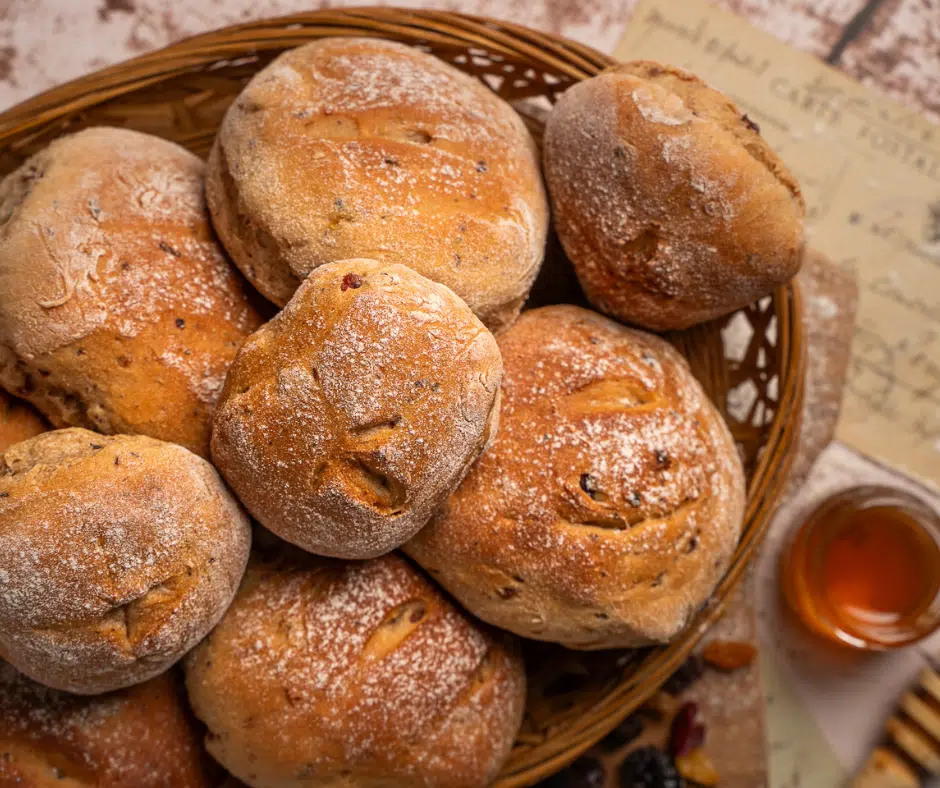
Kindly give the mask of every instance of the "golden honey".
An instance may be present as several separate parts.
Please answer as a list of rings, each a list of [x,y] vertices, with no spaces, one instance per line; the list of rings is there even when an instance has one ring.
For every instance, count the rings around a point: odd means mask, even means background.
[[[940,623],[940,516],[922,501],[906,493],[886,487],[870,486],[850,489],[833,496],[816,509],[799,528],[782,556],[781,579],[783,594],[793,612],[814,632],[837,642],[864,649],[889,649],[909,644],[933,632]]]

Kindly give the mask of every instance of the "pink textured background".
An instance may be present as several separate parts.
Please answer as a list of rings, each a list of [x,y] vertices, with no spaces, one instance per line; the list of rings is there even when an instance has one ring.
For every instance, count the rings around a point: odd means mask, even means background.
[[[190,35],[250,19],[287,14],[320,6],[363,5],[367,0],[336,1],[298,0],[0,0],[0,110],[48,87]],[[719,4],[743,14],[759,26],[799,48],[825,58],[836,56],[836,65],[871,85],[877,85],[914,107],[940,118],[940,0],[719,0]],[[609,52],[621,34],[636,0],[406,0],[389,5],[447,8],[502,18],[567,35]]]

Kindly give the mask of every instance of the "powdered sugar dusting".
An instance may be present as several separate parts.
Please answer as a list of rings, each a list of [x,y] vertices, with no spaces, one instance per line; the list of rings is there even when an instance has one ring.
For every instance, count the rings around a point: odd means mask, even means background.
[[[640,87],[633,90],[631,95],[637,108],[644,118],[651,122],[671,126],[680,126],[694,121],[695,116],[685,105],[680,96],[670,95],[666,97],[652,95],[648,87]]]
[[[494,443],[450,500],[447,509],[405,548],[469,608],[486,620],[523,635],[582,648],[602,648],[667,639],[677,632],[706,598],[729,560],[740,532],[744,502],[743,475],[729,433],[676,352],[657,337],[625,329],[590,312],[573,307],[550,307],[525,313],[500,342],[506,365],[501,428]]]
[[[496,399],[502,368],[496,341],[453,293],[405,268],[359,259],[322,266],[306,280],[284,311],[248,340],[233,365],[215,421],[212,458],[254,516],[281,537],[319,554],[361,558],[382,554],[401,544],[426,522],[433,509],[450,493],[485,445],[498,409]],[[345,285],[354,276],[355,288]]]
[[[3,754],[0,758],[0,779],[7,778],[14,784],[29,784],[39,762],[52,778],[71,784],[75,778],[92,779],[96,785],[154,788],[171,785],[177,788],[202,788],[213,784],[196,728],[183,702],[175,673],[167,674],[127,690],[91,697],[82,697],[54,690],[31,681],[7,664],[0,661],[0,738],[3,742]]]
[[[138,682],[165,670],[202,637],[222,613],[235,590],[247,559],[250,537],[247,520],[208,464],[180,447],[140,437],[107,437],[83,430],[73,429],[46,433],[5,452],[0,468],[8,474],[0,477],[0,637],[0,653],[28,675],[53,686],[76,692],[100,692]]]
[[[108,433],[143,433],[180,443],[200,453],[207,452],[209,418],[225,372],[242,339],[260,324],[261,318],[249,303],[243,280],[226,260],[210,228],[203,193],[203,162],[171,142],[128,130],[94,127],[55,141],[0,183],[0,356],[0,378],[7,389],[30,400],[55,424],[87,427]],[[142,389],[147,389],[146,404],[136,401]],[[150,394],[150,385],[159,387],[159,397]]]
[[[285,53],[255,77],[226,115],[210,164],[209,201],[221,236],[248,277],[271,299],[283,305],[311,268],[339,259],[369,257],[407,265],[456,291],[491,328],[511,322],[527,294],[543,256],[548,217],[533,141],[514,110],[475,79],[422,52],[394,42],[345,38],[322,40]]]
[[[28,356],[44,354],[106,326],[118,326],[122,335],[130,339],[167,312],[180,308],[193,315],[216,315],[242,330],[253,327],[256,320],[230,267],[211,234],[202,191],[203,164],[196,157],[170,142],[129,130],[94,128],[57,140],[7,178],[0,193],[0,214],[7,224],[0,280],[12,284],[0,304],[0,312],[7,320],[5,340]],[[25,288],[23,282],[14,287],[16,277],[23,278],[13,253],[25,254],[39,264]],[[30,175],[25,197],[19,183]]]
[[[521,664],[488,635],[474,627],[398,556],[363,562],[343,563],[297,554],[272,563],[259,560],[248,571],[245,584],[217,630],[187,659],[187,681],[196,713],[210,727],[209,749],[228,769],[241,778],[266,784],[301,785],[337,774],[382,773],[386,778],[411,778],[426,786],[476,785],[488,782],[505,758],[521,716],[523,685]]]
[[[544,142],[545,177],[551,194],[557,231],[589,299],[598,308],[623,320],[656,330],[682,328],[735,310],[766,294],[776,283],[785,281],[797,270],[802,239],[797,187],[755,134],[746,127],[729,100],[677,71],[647,63],[625,65],[567,89],[547,120]]]

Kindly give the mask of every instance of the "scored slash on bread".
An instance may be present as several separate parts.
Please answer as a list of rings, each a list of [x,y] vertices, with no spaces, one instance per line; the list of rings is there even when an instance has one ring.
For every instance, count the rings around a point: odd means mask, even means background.
[[[354,258],[321,266],[311,273],[279,315],[246,340],[232,366],[215,415],[212,443],[213,461],[255,518],[282,538],[316,554],[358,559],[379,556],[399,546],[419,530],[457,485],[493,436],[498,421],[502,364],[496,341],[460,298],[443,285],[432,282],[407,267]]]
[[[500,429],[493,443],[432,521],[403,548],[474,615],[525,637],[556,642],[578,650],[627,647],[667,641],[685,626],[723,574],[740,534],[745,497],[743,471],[728,429],[676,350],[659,337],[626,328],[595,313],[566,304],[527,311],[499,340],[505,366]]]
[[[0,457],[0,656],[26,675],[50,687],[79,694],[98,694],[138,683],[168,670],[216,624],[234,595],[248,559],[251,534],[248,520],[211,465],[183,447],[141,436],[105,436],[76,427],[44,433],[7,449]]]
[[[195,714],[207,725],[206,747],[229,771],[252,785],[292,788],[296,786],[419,785],[429,788],[474,788],[490,784],[509,752],[523,715],[526,681],[518,646],[510,636],[481,627],[458,609],[403,557],[393,554],[367,561],[347,562],[313,556],[282,544],[254,557],[239,593],[218,627],[185,660],[187,686]]]

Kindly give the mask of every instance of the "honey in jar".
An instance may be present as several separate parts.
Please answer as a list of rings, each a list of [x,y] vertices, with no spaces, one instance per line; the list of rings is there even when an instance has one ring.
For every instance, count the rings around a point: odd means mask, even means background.
[[[801,525],[782,557],[781,578],[783,593],[791,609],[812,630],[835,641],[864,649],[889,649],[909,644],[933,632],[940,623],[940,518],[930,507],[912,495],[885,487],[871,486],[848,489],[828,499]]]

